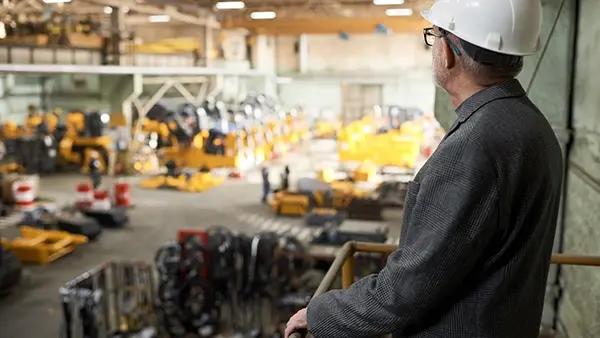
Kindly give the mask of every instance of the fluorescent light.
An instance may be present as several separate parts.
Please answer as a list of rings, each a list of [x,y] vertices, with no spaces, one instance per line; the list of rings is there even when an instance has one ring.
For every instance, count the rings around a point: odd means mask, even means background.
[[[127,7],[122,7],[122,11],[123,13],[127,13],[131,10]]]
[[[170,16],[166,15],[153,15],[148,17],[149,22],[156,23],[162,23],[169,22],[170,20]]]
[[[251,19],[258,20],[274,19],[276,17],[276,13],[272,11],[265,11],[263,12],[252,12],[250,15]]]
[[[401,8],[397,9],[399,8],[395,9],[387,9],[386,11],[386,15],[389,16],[412,16],[413,14],[413,10],[411,9]]]
[[[241,9],[245,8],[245,6],[244,2],[240,1],[225,1],[223,2],[218,2],[215,4],[215,8],[219,10],[226,10]]]
[[[112,7],[108,6],[105,6],[103,10],[105,14],[111,14],[113,11]]]
[[[72,1],[73,0],[43,0],[44,3],[49,4],[57,4],[68,3]]]
[[[376,5],[386,6],[395,5],[400,5],[404,4],[405,1],[403,0],[373,0],[373,4]]]

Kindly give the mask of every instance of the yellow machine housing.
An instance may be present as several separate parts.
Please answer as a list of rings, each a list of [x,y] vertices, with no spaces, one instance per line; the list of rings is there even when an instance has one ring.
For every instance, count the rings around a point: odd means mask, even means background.
[[[280,192],[276,193],[271,204],[273,212],[279,215],[292,216],[302,216],[306,214],[310,211],[311,207],[310,197],[306,194],[296,193],[285,191]]]
[[[168,175],[159,175],[146,179],[140,183],[140,187],[148,189],[153,189],[168,188],[188,192],[203,192],[218,186],[224,182],[223,178],[214,176],[209,172],[199,172],[192,175],[181,174],[172,176]]]
[[[100,172],[106,172],[109,161],[109,157],[112,150],[112,140],[110,136],[88,137],[84,136],[80,136],[85,129],[90,127],[86,125],[85,113],[81,112],[72,112],[67,115],[66,124],[67,130],[65,135],[59,145],[59,153],[64,160],[68,163],[82,166],[83,172],[88,172],[89,168],[89,164],[93,157],[95,151],[98,155],[98,159],[100,163]]]
[[[47,264],[73,251],[76,246],[87,243],[89,239],[84,236],[71,234],[63,231],[45,230],[24,226],[20,227],[21,236],[11,241],[4,239],[1,240],[2,245],[18,257],[22,262],[40,264]]]

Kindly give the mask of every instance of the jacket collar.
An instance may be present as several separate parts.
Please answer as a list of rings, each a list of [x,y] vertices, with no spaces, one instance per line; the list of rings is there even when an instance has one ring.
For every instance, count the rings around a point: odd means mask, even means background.
[[[458,123],[461,123],[465,121],[474,113],[482,107],[491,102],[500,99],[512,97],[521,97],[527,94],[517,79],[511,79],[484,89],[474,94],[462,103],[456,110]]]

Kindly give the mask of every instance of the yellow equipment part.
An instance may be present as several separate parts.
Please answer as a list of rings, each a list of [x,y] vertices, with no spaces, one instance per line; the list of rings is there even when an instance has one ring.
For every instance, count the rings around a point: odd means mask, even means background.
[[[220,177],[216,177],[212,175],[212,174],[208,172],[204,173],[200,172],[195,174],[190,177],[186,186],[183,190],[190,192],[202,192],[211,189],[220,185],[224,182],[224,178]]]
[[[13,139],[21,136],[22,132],[20,126],[12,121],[5,121],[2,125],[2,135],[4,139]]]
[[[421,142],[419,136],[415,135],[401,135],[393,133],[388,135],[386,134],[372,136],[368,142],[371,146],[372,151],[369,158],[376,164],[382,166],[394,166],[408,168],[414,168],[420,155]],[[389,155],[393,153],[393,157]]]
[[[339,211],[333,208],[315,208],[311,211],[313,214],[324,215],[337,215]]]
[[[160,175],[148,178],[140,183],[140,187],[148,189],[152,189],[169,188],[189,192],[203,192],[218,186],[224,182],[224,179],[219,177],[215,177],[210,173],[199,172],[188,178],[186,174],[181,174],[175,177],[164,175]]]
[[[24,125],[24,132],[30,134],[34,134],[38,126],[43,122],[45,122],[49,133],[53,133],[55,130],[59,122],[59,118],[56,114],[50,113],[39,115],[33,115],[26,118]]]
[[[127,126],[127,119],[126,119],[124,114],[120,113],[110,113],[109,116],[110,116],[109,125],[110,128],[120,127],[124,127]]]
[[[18,257],[24,263],[47,264],[73,251],[77,245],[88,243],[88,238],[80,235],[74,235],[63,231],[43,230],[25,226],[20,226],[21,237],[17,238],[12,241],[2,240],[2,245]]]
[[[317,179],[322,181],[326,183],[330,183],[334,181],[335,179],[335,171],[330,168],[323,168],[317,172]]]
[[[357,169],[353,172],[352,177],[354,181],[363,182],[369,182],[373,180],[376,176],[377,174],[377,167],[368,162],[362,162]]]
[[[10,162],[8,163],[4,163],[0,164],[0,173],[4,174],[11,173],[19,173],[23,171],[23,167],[19,164],[15,162]]]
[[[273,212],[279,215],[292,216],[302,216],[309,212],[310,206],[310,200],[308,196],[301,194],[297,194],[283,191],[285,192],[278,192],[274,197],[272,204],[272,208]]]
[[[317,121],[315,124],[314,129],[315,137],[320,138],[330,138],[334,137],[336,133],[338,128],[337,127],[333,122],[323,121]]]
[[[43,116],[38,114],[34,114],[36,115],[29,116],[25,119],[24,128],[25,132],[28,133],[33,133],[37,127],[37,126],[41,124],[43,120]]]

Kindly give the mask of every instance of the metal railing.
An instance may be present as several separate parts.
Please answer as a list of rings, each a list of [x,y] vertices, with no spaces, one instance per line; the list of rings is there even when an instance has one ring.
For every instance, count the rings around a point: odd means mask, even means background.
[[[333,284],[341,269],[342,277],[342,288],[348,288],[353,284],[355,272],[355,253],[371,253],[390,254],[397,249],[397,245],[390,245],[374,243],[358,242],[347,242],[337,253],[335,259],[320,284],[314,295],[316,297],[328,291]],[[600,267],[600,257],[594,256],[583,256],[559,254],[553,254],[551,260],[552,264],[596,267]],[[290,338],[304,338],[303,333],[298,332],[291,334]]]

